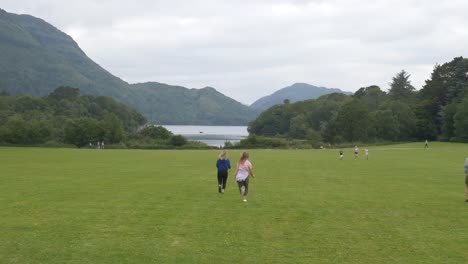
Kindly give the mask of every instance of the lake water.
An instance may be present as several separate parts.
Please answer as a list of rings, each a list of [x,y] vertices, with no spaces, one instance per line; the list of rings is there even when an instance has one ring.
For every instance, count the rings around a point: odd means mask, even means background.
[[[179,134],[192,141],[199,141],[211,146],[216,146],[218,147],[223,146],[226,141],[233,143],[237,143],[242,139],[248,136],[247,126],[203,126],[181,125],[162,125],[174,134]]]

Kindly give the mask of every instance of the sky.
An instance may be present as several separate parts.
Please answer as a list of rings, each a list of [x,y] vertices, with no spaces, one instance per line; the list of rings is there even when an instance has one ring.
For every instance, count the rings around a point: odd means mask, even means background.
[[[130,83],[153,81],[193,88],[213,87],[222,93],[245,104],[249,104],[284,87],[300,82],[353,92],[362,87],[377,85],[387,91],[392,78],[403,69],[411,74],[410,80],[417,89],[421,88],[430,75],[435,65],[451,61],[455,57],[468,56],[468,0],[441,1],[437,0],[308,0],[191,0],[136,0],[132,1],[110,0],[2,0],[0,7],[10,13],[29,14],[43,19],[72,37],[89,57],[111,73]]]

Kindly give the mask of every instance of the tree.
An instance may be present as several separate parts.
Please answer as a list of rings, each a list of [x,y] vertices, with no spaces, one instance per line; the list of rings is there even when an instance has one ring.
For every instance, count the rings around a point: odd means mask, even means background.
[[[174,135],[168,130],[162,126],[145,126],[139,133],[140,135],[144,137],[148,137],[154,139],[169,139],[169,138]]]
[[[103,128],[105,131],[104,138],[106,142],[111,143],[115,143],[119,142],[123,139],[124,133],[122,122],[119,120],[115,114],[109,114],[103,121]]]
[[[284,135],[288,132],[290,125],[290,121],[292,117],[293,119],[293,114],[290,110],[292,105],[275,105],[260,114],[260,116],[249,124],[248,131],[249,133],[254,134],[268,136]]]
[[[439,134],[438,131],[438,127],[435,120],[434,120],[440,110],[439,105],[435,103],[431,100],[422,100],[414,107],[414,111],[417,119],[415,133],[417,139],[422,140],[428,139],[429,140],[435,140]]]
[[[7,121],[3,129],[3,140],[10,143],[17,144],[27,144],[44,143],[49,137],[51,133],[51,129],[45,120],[38,118],[26,119],[23,114],[18,114],[10,117]]]
[[[425,81],[425,85],[423,87],[420,92],[422,98],[428,100],[435,100],[439,103],[443,105],[446,103],[447,99],[446,97],[447,91],[446,82],[447,84],[446,75],[446,70],[443,66],[436,64],[431,74],[431,78]]]
[[[397,100],[401,100],[408,101],[408,99],[412,98],[414,94],[415,89],[411,84],[410,80],[409,79],[411,75],[404,70],[400,71],[402,72],[397,73],[395,77],[392,78],[392,82],[390,83],[390,87],[389,94],[392,99]]]
[[[290,124],[289,132],[288,135],[292,138],[302,139],[305,138],[307,131],[308,127],[307,122],[306,115],[302,113],[298,115],[291,119]]]
[[[74,88],[66,86],[60,86],[48,95],[49,98],[56,100],[64,100],[68,99],[69,100],[78,98],[80,91],[78,88]]]
[[[15,101],[14,104],[14,108],[15,112],[19,113],[23,113],[29,111],[42,111],[44,112],[49,109],[49,105],[41,98],[29,96],[18,96]]]
[[[368,111],[366,107],[363,103],[358,100],[352,100],[341,107],[338,113],[336,121],[336,125],[339,137],[340,135],[346,140],[350,142],[357,141],[364,141],[368,139],[369,117]]]
[[[446,87],[447,91],[446,92],[447,103],[454,102],[454,101],[459,102],[462,97],[460,97],[464,89],[468,88],[468,59],[461,57],[457,57],[450,62],[443,65],[447,73],[444,75],[447,76]]]
[[[374,126],[375,126],[377,137],[385,140],[396,141],[400,133],[398,120],[395,117],[390,109],[380,110],[373,113],[375,116],[374,120],[375,120]]]
[[[186,144],[187,144],[187,139],[180,135],[175,135],[170,138],[170,144],[174,146],[182,146]]]
[[[366,103],[369,110],[372,111],[377,110],[382,103],[383,103],[386,98],[386,93],[381,90],[379,86],[373,85],[372,86],[360,88],[353,96],[356,98],[361,100]]]
[[[455,135],[455,130],[454,121],[455,123],[454,117],[457,112],[457,104],[453,103],[452,104],[446,105],[443,110],[443,118],[442,135],[442,139],[448,141],[446,140],[451,140]]]
[[[468,142],[468,98],[465,98],[459,105],[458,103],[457,111],[453,118],[454,120],[455,136],[457,141]]]
[[[451,104],[457,104],[464,98],[464,93],[468,88],[468,59],[461,57],[457,57],[450,62],[440,65],[436,64],[430,78],[423,87],[420,92],[422,99],[426,101],[430,101],[434,110],[431,114],[432,123],[435,125],[438,135],[442,135],[443,140],[453,137],[453,115],[455,110],[451,107],[445,107]]]
[[[90,118],[78,118],[80,119],[69,120],[65,127],[65,142],[76,146],[80,148],[87,145],[91,142],[96,142],[102,140],[104,137],[105,131],[99,125],[98,121],[94,119]]]
[[[407,104],[403,102],[397,101],[391,101],[381,106],[381,110],[387,110],[391,111],[392,116],[395,121],[397,125],[396,129],[398,132],[397,137],[394,139],[398,141],[403,141],[412,140],[414,137],[416,126],[416,117],[412,108]]]
[[[28,142],[27,123],[20,115],[16,115],[9,118],[6,123],[5,126],[4,136],[5,136],[4,140],[7,142],[15,144],[23,144],[27,142]]]
[[[318,132],[313,129],[308,129],[306,135],[306,139],[313,145],[311,146],[317,147],[321,144],[323,140],[319,132]]]

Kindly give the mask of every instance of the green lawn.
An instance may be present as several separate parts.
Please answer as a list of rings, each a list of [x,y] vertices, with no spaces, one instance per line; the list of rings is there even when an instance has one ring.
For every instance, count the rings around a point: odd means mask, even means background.
[[[251,181],[249,200],[246,204],[241,201],[231,170],[226,194],[220,195],[217,191],[215,162],[219,151],[111,150],[20,148],[0,148],[0,263],[100,263],[389,263],[468,263],[468,206],[465,202],[463,163],[468,154],[468,145],[431,143],[428,151],[423,151],[423,143],[392,146],[370,147],[370,160],[354,160],[351,149],[346,149],[344,161],[338,160],[338,150],[251,150],[251,159],[257,177]],[[241,151],[230,150],[231,161],[235,164]]]

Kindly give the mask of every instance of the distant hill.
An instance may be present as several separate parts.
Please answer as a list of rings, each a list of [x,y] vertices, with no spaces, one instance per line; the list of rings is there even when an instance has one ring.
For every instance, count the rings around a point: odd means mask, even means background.
[[[281,89],[268,96],[263,97],[254,102],[250,107],[256,109],[265,110],[269,108],[274,105],[283,104],[284,100],[287,99],[292,103],[309,99],[314,99],[326,94],[335,93],[335,92],[347,94],[351,94],[353,93],[343,91],[335,88],[331,88],[319,87],[304,83],[295,83],[295,84]]]
[[[13,95],[24,94],[38,96],[44,96],[60,86],[77,87],[84,94],[101,95],[110,96],[132,107],[147,117],[149,123],[166,124],[230,125],[242,125],[246,124],[257,116],[258,112],[218,92],[214,88],[193,89],[156,83],[137,84],[131,85],[110,73],[90,59],[80,48],[76,42],[69,36],[43,20],[29,15],[22,15],[12,14],[0,9],[0,92],[5,91]]]
[[[184,87],[175,86],[154,82],[148,82],[131,85],[131,89],[139,95],[144,95],[139,108],[144,113],[153,113],[146,117],[154,121],[159,124],[185,124],[194,125],[198,124],[213,125],[219,124],[228,125],[233,125],[246,124],[249,120],[254,120],[260,111],[253,110],[246,106],[224,95],[213,88],[209,87],[201,89],[188,89]]]

